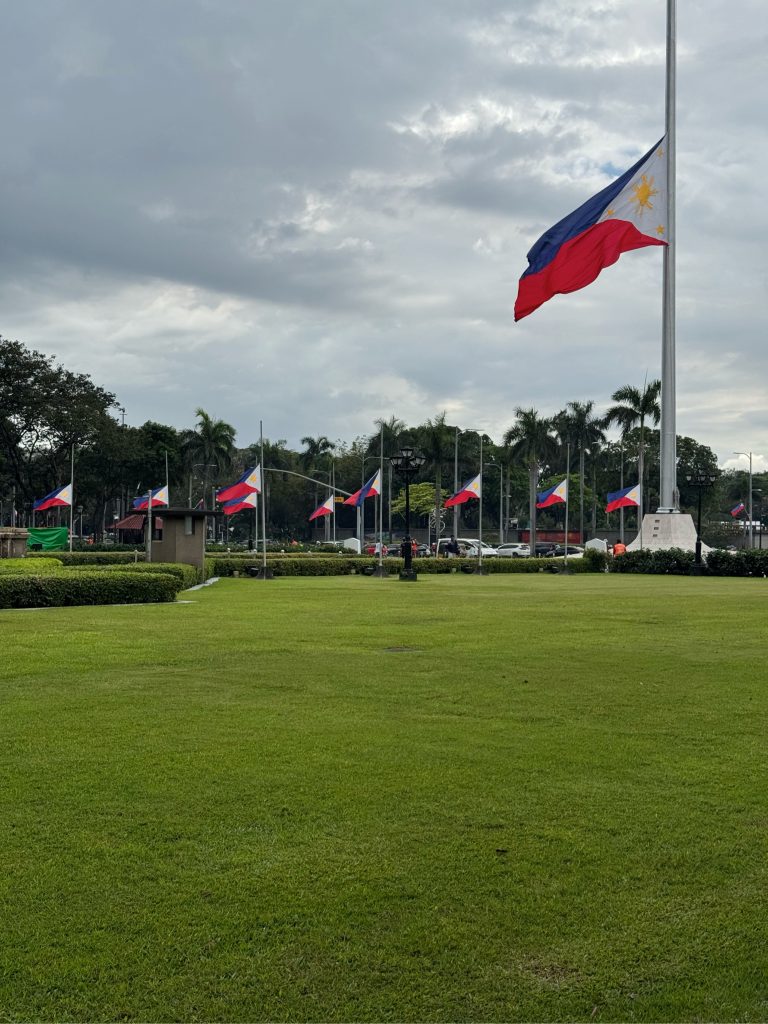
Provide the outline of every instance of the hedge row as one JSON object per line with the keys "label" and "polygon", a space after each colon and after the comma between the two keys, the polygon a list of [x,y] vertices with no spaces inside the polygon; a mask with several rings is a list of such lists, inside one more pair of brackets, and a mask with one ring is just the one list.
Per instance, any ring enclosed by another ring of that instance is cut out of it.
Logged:
{"label": "hedge row", "polygon": [[164,573],[108,572],[75,572],[36,576],[21,574],[0,576],[0,608],[23,608],[163,602],[173,602],[183,583],[178,576]]}
{"label": "hedge row", "polygon": [[[643,550],[628,552],[612,560],[611,567],[613,572],[673,575],[689,575],[695,563],[695,556],[693,552],[673,548],[664,550]],[[768,551],[750,550],[733,553],[714,549],[707,554],[703,572],[708,575],[717,576],[763,577],[768,576]]]}
{"label": "hedge row", "polygon": [[[142,550],[136,551],[117,551],[107,550],[105,551],[57,551],[54,557],[65,565],[84,565],[129,564],[146,561],[146,553]],[[51,557],[49,553],[43,552],[35,552],[29,551],[26,556],[27,559],[37,559]]]}
{"label": "hedge row", "polygon": [[753,549],[735,552],[728,552],[719,550],[711,551],[707,557],[707,570],[709,574],[718,576],[763,577],[768,576],[768,550]]}
{"label": "hedge row", "polygon": [[[276,575],[293,576],[337,576],[348,575],[353,572],[364,573],[377,565],[377,560],[368,556],[341,557],[335,555],[328,557],[314,556],[310,558],[289,557],[268,559],[268,566]],[[526,574],[547,571],[558,572],[563,566],[563,559],[499,558],[483,559],[483,565],[489,574]],[[473,572],[477,565],[477,559],[414,558],[413,563],[414,570],[423,574],[449,574],[454,571]],[[207,574],[220,577],[231,576],[236,572],[245,576],[249,567],[261,567],[261,557],[230,556],[211,559],[211,571]],[[588,572],[603,571],[605,564],[605,557],[597,552],[598,558],[569,559],[568,568],[576,572]],[[404,565],[403,559],[396,557],[386,557],[383,561],[385,568],[392,574],[399,573]]]}
{"label": "hedge row", "polygon": [[51,557],[31,559],[25,558],[18,558],[0,559],[0,575],[45,575],[61,571],[63,567],[61,560]]}
{"label": "hedge row", "polygon": [[91,572],[112,573],[116,572],[127,573],[137,573],[168,574],[177,577],[182,583],[181,589],[188,589],[201,581],[201,574],[195,566],[184,563],[138,563],[125,565],[106,565],[86,566],[78,565],[72,566],[66,571],[76,574]]}

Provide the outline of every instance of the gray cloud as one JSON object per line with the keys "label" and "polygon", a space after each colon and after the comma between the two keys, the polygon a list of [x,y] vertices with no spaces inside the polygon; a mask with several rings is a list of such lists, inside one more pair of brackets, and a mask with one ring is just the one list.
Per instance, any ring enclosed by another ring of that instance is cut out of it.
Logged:
{"label": "gray cloud", "polygon": [[[104,4],[95,0],[39,0],[7,10],[0,50],[4,150],[0,155],[0,295],[5,315],[0,331],[56,355],[119,393],[134,423],[150,417],[188,426],[198,404],[235,421],[244,442],[254,438],[259,417],[272,437],[355,436],[382,414],[418,421],[445,408],[453,418],[501,435],[519,404],[552,412],[571,399],[592,397],[604,404],[617,386],[659,373],[660,259],[650,250],[628,255],[582,293],[557,299],[515,327],[511,310],[527,250],[542,231],[608,182],[609,168],[624,169],[662,133],[664,0],[652,0],[641,9],[627,0],[498,0],[371,4],[173,0]],[[762,318],[765,306],[764,61],[768,16],[763,0],[743,0],[738,19],[713,0],[699,0],[680,9],[679,200],[679,428],[727,455],[734,447],[768,451]]]}

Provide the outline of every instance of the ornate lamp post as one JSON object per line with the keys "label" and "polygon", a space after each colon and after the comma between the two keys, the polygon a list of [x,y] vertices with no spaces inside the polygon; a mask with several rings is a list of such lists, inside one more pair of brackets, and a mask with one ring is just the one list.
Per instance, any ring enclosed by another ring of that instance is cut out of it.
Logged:
{"label": "ornate lamp post", "polygon": [[686,475],[686,481],[697,488],[698,494],[697,537],[695,549],[695,559],[694,574],[699,575],[702,571],[701,542],[702,498],[703,490],[714,485],[717,479],[717,476],[702,469],[696,469],[694,472]]}
{"label": "ornate lamp post", "polygon": [[406,581],[415,581],[418,577],[412,566],[412,543],[410,535],[410,510],[409,487],[411,478],[425,463],[425,457],[409,446],[404,446],[397,455],[393,456],[390,461],[394,470],[405,478],[405,536],[403,544],[404,567],[400,574],[400,579]]}

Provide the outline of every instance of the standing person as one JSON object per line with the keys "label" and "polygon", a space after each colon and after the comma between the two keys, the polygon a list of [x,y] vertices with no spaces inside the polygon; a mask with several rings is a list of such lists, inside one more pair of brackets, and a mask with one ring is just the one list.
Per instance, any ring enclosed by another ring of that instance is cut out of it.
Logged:
{"label": "standing person", "polygon": [[456,538],[452,535],[446,547],[447,557],[451,558],[459,556],[459,546]]}
{"label": "standing person", "polygon": [[614,557],[626,553],[626,545],[621,542],[616,542],[613,547],[613,553]]}

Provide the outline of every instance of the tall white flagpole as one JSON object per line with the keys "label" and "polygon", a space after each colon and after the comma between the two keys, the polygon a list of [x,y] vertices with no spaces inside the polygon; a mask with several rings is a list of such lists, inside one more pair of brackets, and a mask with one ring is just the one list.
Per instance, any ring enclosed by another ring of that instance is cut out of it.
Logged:
{"label": "tall white flagpole", "polygon": [[479,507],[479,554],[478,569],[482,571],[483,558],[482,539],[483,494],[483,434],[481,430],[479,433],[480,439],[480,484]]}
{"label": "tall white flagpole", "polygon": [[667,244],[664,248],[663,265],[663,304],[661,416],[660,431],[660,499],[659,512],[676,512],[679,504],[676,477],[676,376],[675,325],[676,299],[675,288],[676,238],[675,207],[676,185],[676,0],[667,0],[666,79],[666,123],[665,142],[667,149]]}
{"label": "tall white flagpole", "polygon": [[260,474],[262,491],[261,496],[262,544],[262,560],[263,578],[267,579],[266,535],[266,480],[264,460],[263,421],[260,420],[260,457],[261,461]]}
{"label": "tall white flagpole", "polygon": [[[73,443],[71,447],[71,465],[70,488],[70,516],[69,539],[69,551],[72,552],[73,548],[73,527],[74,505],[74,457],[75,447]],[[81,518],[81,527],[82,525],[82,516]]]}
{"label": "tall white flagpole", "polygon": [[384,465],[384,423],[382,419],[380,434],[380,463],[379,482],[380,486],[379,505],[379,522],[378,526],[379,556],[378,562],[380,571],[383,571],[383,509],[384,505],[383,496],[383,485],[384,475],[383,471]]}

